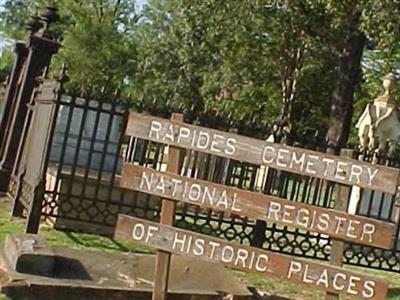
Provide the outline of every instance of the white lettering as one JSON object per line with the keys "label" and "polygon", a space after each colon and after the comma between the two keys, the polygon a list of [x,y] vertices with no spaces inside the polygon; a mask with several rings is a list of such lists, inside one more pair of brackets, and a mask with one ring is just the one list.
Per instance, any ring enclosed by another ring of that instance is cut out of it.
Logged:
{"label": "white lettering", "polygon": [[334,164],[335,160],[334,159],[326,158],[322,158],[322,160],[325,164],[326,163],[324,174],[324,176],[327,176],[329,169],[330,166]]}
{"label": "white lettering", "polygon": [[188,128],[184,127],[180,127],[179,130],[179,134],[177,139],[177,143],[180,143],[182,138],[189,138],[190,136],[190,130]]}
{"label": "white lettering", "polygon": [[198,184],[192,184],[190,187],[188,197],[190,201],[195,202],[199,201],[199,200],[201,196],[201,186]]}
{"label": "white lettering", "polygon": [[208,147],[210,138],[209,134],[206,132],[199,132],[198,137],[197,144],[197,148],[200,149],[206,149]]}
{"label": "white lettering", "polygon": [[322,231],[324,231],[328,230],[329,226],[329,222],[330,218],[329,214],[323,213],[319,216],[319,223],[317,224],[317,228]]}
{"label": "white lettering", "polygon": [[236,140],[233,138],[228,138],[226,142],[226,144],[228,148],[225,149],[225,154],[229,155],[233,155],[236,151],[235,144],[236,144]]}
{"label": "white lettering", "polygon": [[[274,160],[273,154],[274,156],[275,154],[275,148],[271,146],[265,146],[263,153],[263,157],[262,158],[263,162],[267,164],[271,164]],[[269,155],[268,152],[271,152]]]}
{"label": "white lettering", "polygon": [[216,247],[219,247],[220,245],[221,244],[216,242],[210,241],[209,240],[209,244],[210,244],[212,248],[210,254],[210,256],[211,260],[214,256]]}
{"label": "white lettering", "polygon": [[356,183],[358,183],[359,184],[361,180],[360,179],[361,173],[362,175],[363,168],[360,166],[356,165],[352,165],[351,168],[349,181],[353,181],[353,177],[356,177]]}
{"label": "white lettering", "polygon": [[181,180],[177,180],[179,179],[172,178],[171,180],[173,184],[173,189],[172,196],[174,196],[175,198],[177,191],[178,185],[180,185],[184,182]]}
{"label": "white lettering", "polygon": [[278,152],[278,154],[276,162],[277,166],[285,168],[287,167],[287,162],[285,162],[285,156],[284,158],[283,154],[288,154],[290,153],[289,150],[285,149],[280,149]]}
{"label": "white lettering", "polygon": [[[261,272],[265,272],[267,269],[267,264],[269,260],[269,257],[267,255],[261,254],[260,254],[257,259],[255,266],[256,270]],[[264,260],[265,262],[264,266],[261,265],[261,260]]]}
{"label": "white lettering", "polygon": [[371,243],[373,241],[373,237],[372,237],[376,230],[375,225],[369,223],[365,223],[363,227],[363,231],[361,236],[361,240],[365,240],[363,239],[367,236],[369,236],[369,242]]}
{"label": "white lettering", "polygon": [[292,261],[291,260],[290,264],[287,277],[289,279],[291,278],[293,273],[298,273],[300,272],[302,268],[302,264],[300,262]]}
{"label": "white lettering", "polygon": [[213,201],[215,197],[216,191],[214,187],[212,191],[212,193],[210,190],[208,186],[204,186],[203,196],[202,201],[203,204],[206,203],[206,198],[208,198],[208,202],[210,205],[214,205]]}
{"label": "white lettering", "polygon": [[166,134],[165,134],[163,139],[165,140],[167,139],[171,141],[169,142],[174,142],[174,128],[172,124],[169,124]]}
{"label": "white lettering", "polygon": [[217,148],[218,144],[218,141],[215,139],[219,138],[217,139],[222,139],[223,141],[224,137],[223,136],[215,134],[213,137],[213,140],[211,142],[211,151],[213,151],[220,154],[221,150]]}
{"label": "white lettering", "polygon": [[[234,257],[234,251],[233,247],[227,245],[223,247],[221,253],[221,258],[222,262],[228,263],[232,262],[232,261]],[[225,255],[228,254],[228,256]]]}
{"label": "white lettering", "polygon": [[226,209],[228,208],[228,202],[226,189],[225,191],[224,189],[216,204],[217,206],[221,206]]}
{"label": "white lettering", "polygon": [[292,153],[292,157],[289,168],[290,167],[291,169],[296,163],[296,165],[300,165],[299,170],[303,170],[305,161],[305,153],[302,153],[299,159],[297,156],[297,153],[295,152]]}
{"label": "white lettering", "polygon": [[365,281],[364,286],[365,290],[362,292],[362,296],[366,298],[370,298],[374,296],[375,294],[374,290],[375,284],[375,282],[371,281]]}
{"label": "white lettering", "polygon": [[231,206],[232,211],[241,212],[242,210],[241,208],[236,206],[237,198],[237,193],[234,193],[233,197],[232,208]]}
{"label": "white lettering", "polygon": [[345,282],[341,285],[338,284],[338,281],[339,277],[345,281],[346,281],[346,275],[341,273],[336,273],[333,278],[333,280],[332,284],[334,289],[340,291],[345,289]]}
{"label": "white lettering", "polygon": [[161,131],[162,127],[162,126],[161,122],[155,121],[153,120],[151,123],[149,134],[149,138],[151,138],[153,137],[157,139],[160,139],[159,132]]}
{"label": "white lettering", "polygon": [[349,222],[347,229],[347,233],[346,233],[348,237],[356,239],[357,237],[354,233],[356,229],[353,225],[354,224],[359,225],[360,223],[359,221],[355,220],[351,220],[347,221]]}
{"label": "white lettering", "polygon": [[302,281],[305,283],[313,283],[313,281],[312,277],[310,278],[307,277],[309,268],[309,265],[306,265],[305,268],[305,272],[304,270]]}
{"label": "white lettering", "polygon": [[322,283],[327,288],[329,287],[328,280],[328,272],[325,268],[323,272],[320,276],[316,283],[316,285],[320,285]]}
{"label": "white lettering", "polygon": [[269,207],[268,214],[268,219],[272,219],[271,216],[273,213],[274,215],[274,221],[278,221],[279,220],[279,216],[278,214],[281,210],[281,203],[271,202]]}
{"label": "white lettering", "polygon": [[290,210],[294,210],[295,208],[294,206],[290,205],[285,205],[285,211],[283,212],[282,221],[287,223],[292,224],[294,220],[290,219],[291,214]]}
{"label": "white lettering", "polygon": [[297,215],[297,222],[299,225],[305,227],[306,229],[310,220],[309,213],[309,211],[307,209],[303,208],[300,208]]}
{"label": "white lettering", "polygon": [[370,187],[372,185],[372,181],[376,176],[378,172],[378,169],[375,169],[374,172],[373,171],[372,173],[370,168],[367,168],[369,175],[369,185]]}
{"label": "white lettering", "polygon": [[146,188],[147,190],[151,190],[151,182],[153,178],[153,174],[150,175],[150,179],[147,174],[147,173],[143,171],[142,174],[140,185],[140,189],[144,189],[144,185],[146,184]]}
{"label": "white lettering", "polygon": [[245,249],[239,248],[237,251],[237,257],[236,255],[235,265],[238,266],[240,260],[242,263],[242,267],[246,267],[246,263],[245,261],[248,257],[248,251]]}
{"label": "white lettering", "polygon": [[143,224],[139,223],[137,224],[135,224],[132,231],[132,236],[134,240],[138,240],[139,241],[143,239],[145,232],[145,226]]}
{"label": "white lettering", "polygon": [[341,180],[346,180],[346,176],[345,178],[346,173],[345,169],[342,168],[348,166],[348,164],[344,162],[340,162],[340,160],[337,164],[335,176],[336,179]]}
{"label": "white lettering", "polygon": [[309,155],[308,158],[306,165],[306,167],[305,171],[310,174],[316,174],[316,170],[314,169],[315,165],[315,161],[313,161],[310,159],[317,160],[320,158],[317,156],[313,155]]}
{"label": "white lettering", "polygon": [[154,235],[153,233],[158,231],[159,230],[158,227],[151,225],[149,225],[148,228],[146,237],[145,242],[148,243],[151,236],[152,238]]}
{"label": "white lettering", "polygon": [[204,248],[205,240],[201,239],[196,239],[195,244],[195,248],[194,246],[193,252],[195,255],[200,256],[204,254]]}
{"label": "white lettering", "polygon": [[350,276],[349,280],[349,284],[347,289],[347,293],[355,295],[359,294],[358,293],[357,291],[353,289],[356,285],[356,283],[354,282],[361,281],[361,278],[359,277],[354,276]]}
{"label": "white lettering", "polygon": [[179,246],[180,244],[180,250],[178,251],[184,252],[184,248],[186,240],[186,235],[182,235],[184,236],[180,238],[178,232],[176,232],[174,238],[172,249],[175,250],[178,244]]}
{"label": "white lettering", "polygon": [[159,181],[155,187],[154,190],[157,191],[155,190],[160,190],[162,194],[165,194],[165,186],[164,177],[162,176],[160,176]]}

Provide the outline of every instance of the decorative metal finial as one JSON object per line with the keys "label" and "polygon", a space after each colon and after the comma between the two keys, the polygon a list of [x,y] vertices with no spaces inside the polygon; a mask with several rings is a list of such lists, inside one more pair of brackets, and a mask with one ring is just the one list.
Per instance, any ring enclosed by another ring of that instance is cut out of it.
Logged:
{"label": "decorative metal finial", "polygon": [[52,23],[57,22],[60,18],[59,14],[58,13],[58,8],[53,5],[47,5],[40,13],[40,18],[44,23],[46,30],[51,24]]}
{"label": "decorative metal finial", "polygon": [[40,21],[40,18],[37,13],[34,15],[32,15],[26,23],[25,26],[27,30],[31,32],[31,34],[35,33],[36,32],[41,28],[43,27],[43,25]]}

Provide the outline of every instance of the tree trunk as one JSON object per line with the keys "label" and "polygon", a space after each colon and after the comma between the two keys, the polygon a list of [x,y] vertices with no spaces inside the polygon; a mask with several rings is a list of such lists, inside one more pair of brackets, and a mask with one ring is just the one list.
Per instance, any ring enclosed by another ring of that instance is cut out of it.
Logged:
{"label": "tree trunk", "polygon": [[344,27],[343,25],[345,38],[341,47],[341,53],[339,57],[337,77],[334,88],[331,100],[331,109],[329,126],[326,138],[328,145],[332,152],[338,153],[339,149],[345,146],[347,142],[350,133],[353,108],[354,92],[359,78],[361,67],[361,59],[366,41],[366,37],[359,29],[361,12],[355,7],[345,21]]}

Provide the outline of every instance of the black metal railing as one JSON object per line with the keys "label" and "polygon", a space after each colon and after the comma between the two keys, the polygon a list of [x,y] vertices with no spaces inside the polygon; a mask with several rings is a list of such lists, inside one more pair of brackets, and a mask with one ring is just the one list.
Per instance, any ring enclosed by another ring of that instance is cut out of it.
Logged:
{"label": "black metal railing", "polygon": [[[62,96],[50,154],[51,161],[47,171],[47,182],[42,211],[44,216],[54,221],[55,228],[82,231],[107,235],[112,235],[118,214],[123,213],[156,221],[159,217],[160,199],[154,196],[120,188],[118,182],[123,161],[165,171],[166,164],[165,147],[160,144],[124,136],[124,127],[129,109],[114,103],[101,103],[74,97]],[[275,170],[247,163],[240,162],[193,151],[186,151],[180,175],[198,178],[272,195],[298,202],[325,207],[333,208],[335,204],[334,183],[310,177]],[[331,241],[328,236],[274,224],[260,222],[240,216],[214,212],[186,204],[178,204],[175,226],[247,244],[259,245],[266,249],[298,256],[325,260],[329,259]],[[346,244],[345,263],[400,272],[400,250],[398,241],[392,250],[388,251],[351,244]],[[368,192],[364,190],[357,209],[358,214],[389,221],[394,221],[395,201],[391,196]],[[392,159],[390,163],[381,157],[379,163],[399,167],[400,162]],[[367,154],[361,159],[372,160]],[[360,153],[355,152],[355,157],[360,157]],[[262,234],[255,234],[256,230]]]}

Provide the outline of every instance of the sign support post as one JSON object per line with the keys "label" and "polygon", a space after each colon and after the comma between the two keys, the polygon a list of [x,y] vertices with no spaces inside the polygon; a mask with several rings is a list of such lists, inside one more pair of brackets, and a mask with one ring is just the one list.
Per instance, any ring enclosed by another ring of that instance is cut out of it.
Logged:
{"label": "sign support post", "polygon": [[[344,242],[337,240],[333,240],[331,249],[330,258],[330,264],[334,266],[341,267],[343,266],[343,262]],[[350,188],[348,185],[338,184],[337,203],[336,201],[335,210],[347,212],[348,207]],[[327,292],[325,300],[337,300],[341,298],[338,294]],[[341,152],[341,156],[351,157],[351,152],[347,150],[347,152],[344,148]]]}
{"label": "sign support post", "polygon": [[[153,289],[152,300],[166,300],[168,289],[169,274],[171,258],[171,253],[166,251],[158,250],[156,257],[155,276],[155,280]],[[161,224],[168,225],[173,225],[175,214],[175,210],[176,202],[168,199],[163,199],[162,203],[160,221]],[[181,149],[175,147],[169,146],[167,168],[167,172],[178,173],[180,169],[180,155]],[[178,122],[183,122],[183,115],[181,114],[173,113],[171,117],[171,121]]]}

